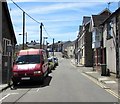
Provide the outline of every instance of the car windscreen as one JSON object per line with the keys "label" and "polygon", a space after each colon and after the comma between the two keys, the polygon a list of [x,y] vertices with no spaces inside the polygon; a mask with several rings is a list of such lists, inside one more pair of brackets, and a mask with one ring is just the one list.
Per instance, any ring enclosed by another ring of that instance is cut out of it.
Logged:
{"label": "car windscreen", "polygon": [[16,64],[36,64],[40,63],[40,55],[21,55],[23,56],[18,56],[17,61],[16,59]]}
{"label": "car windscreen", "polygon": [[52,59],[48,59],[48,62],[52,62]]}

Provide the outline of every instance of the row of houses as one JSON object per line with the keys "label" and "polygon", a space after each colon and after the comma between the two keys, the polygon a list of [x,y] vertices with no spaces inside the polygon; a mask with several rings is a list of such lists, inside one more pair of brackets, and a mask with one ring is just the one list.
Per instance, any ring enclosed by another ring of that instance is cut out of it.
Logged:
{"label": "row of houses", "polygon": [[[6,83],[8,75],[7,76],[8,71],[12,70],[10,68],[12,65],[13,59],[13,55],[15,48],[16,43],[17,43],[13,27],[9,12],[7,2],[0,2],[0,74],[2,81],[0,81],[0,82],[5,83]],[[11,44],[12,46],[11,55],[8,54],[7,50],[7,46]],[[10,61],[8,64],[8,59],[10,59]]]}
{"label": "row of houses", "polygon": [[[120,7],[118,7],[118,8],[115,12],[111,13],[112,12],[108,9],[107,8],[95,15],[89,16],[83,16],[83,18],[82,25],[79,26],[79,30],[77,38],[73,43],[72,45],[68,45],[68,47],[66,48],[68,55],[70,59],[71,56],[68,54],[71,54],[70,52],[72,52],[72,55],[75,59],[77,63],[86,67],[94,67],[94,71],[95,70],[101,71],[103,65],[107,68],[105,69],[111,72],[111,73],[115,73],[118,78],[120,74],[120,60],[119,62],[120,58]],[[64,48],[64,43],[63,46]]]}

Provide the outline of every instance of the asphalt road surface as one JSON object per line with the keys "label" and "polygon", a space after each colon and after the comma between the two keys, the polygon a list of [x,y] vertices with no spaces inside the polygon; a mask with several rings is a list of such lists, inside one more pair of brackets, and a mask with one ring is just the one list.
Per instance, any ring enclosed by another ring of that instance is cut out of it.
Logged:
{"label": "asphalt road surface", "polygon": [[57,57],[59,57],[59,66],[57,66],[55,70],[52,71],[46,79],[45,78],[44,84],[37,83],[35,82],[31,82],[21,83],[21,84],[17,86],[17,89],[11,90],[10,88],[2,92],[2,97],[0,100],[0,101],[5,102],[45,102],[118,102],[118,99],[113,96],[113,95],[109,93],[99,86],[83,75],[82,72],[78,71],[77,70],[71,63],[69,59],[62,58],[60,53],[57,53]]}

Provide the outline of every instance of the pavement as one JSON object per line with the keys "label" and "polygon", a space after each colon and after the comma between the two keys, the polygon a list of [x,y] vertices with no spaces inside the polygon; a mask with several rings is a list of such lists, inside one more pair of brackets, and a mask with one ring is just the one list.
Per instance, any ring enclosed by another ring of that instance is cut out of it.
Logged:
{"label": "pavement", "polygon": [[119,96],[120,99],[120,96],[118,92],[120,91],[118,87],[118,83],[119,79],[115,77],[117,76],[116,75],[111,73],[110,72],[110,76],[102,76],[100,71],[97,71],[93,70],[93,67],[85,67],[82,65],[77,64],[74,59],[71,59],[72,64],[77,67],[78,71],[80,69],[83,73],[90,77],[94,79],[98,82],[102,83],[105,87],[106,88],[110,90],[116,94],[118,96]]}

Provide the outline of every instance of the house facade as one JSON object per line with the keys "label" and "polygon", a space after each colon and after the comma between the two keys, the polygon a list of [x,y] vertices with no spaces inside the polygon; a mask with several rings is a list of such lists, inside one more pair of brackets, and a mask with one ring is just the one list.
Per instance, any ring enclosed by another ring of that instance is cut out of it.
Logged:
{"label": "house facade", "polygon": [[[1,16],[2,22],[2,28],[1,27],[0,29],[2,29],[2,38],[1,37],[2,41],[1,42],[3,50],[2,48],[2,79],[4,82],[2,83],[6,83],[8,75],[7,76],[8,69],[10,73],[11,71],[11,69],[13,61],[14,60],[13,57],[14,52],[15,48],[15,44],[17,43],[15,35],[13,28],[12,22],[10,16],[7,4],[7,2],[2,2],[1,4],[2,6],[0,14],[3,16]],[[12,46],[12,51],[9,56],[8,54],[7,47],[10,43]],[[10,60],[10,62],[8,62],[8,57]],[[10,64],[10,69],[9,67]]]}
{"label": "house facade", "polygon": [[[101,66],[100,65],[107,62],[106,61],[105,59],[103,63],[102,57],[103,57],[102,55],[103,49],[101,48],[102,44],[102,26],[99,25],[104,21],[105,21],[106,18],[110,16],[109,15],[112,13],[107,9],[106,9],[104,10],[100,13],[97,15],[92,15],[91,18],[90,26],[90,30],[92,33],[92,42],[93,56],[93,65],[96,70],[100,70],[101,68]],[[104,57],[106,56],[104,53]]]}
{"label": "house facade", "polygon": [[91,17],[85,16],[83,18],[83,22],[81,26],[79,28],[78,39],[77,37],[76,46],[77,59],[77,63],[87,67],[88,66],[92,66],[92,36],[91,32],[89,32],[90,21]]}
{"label": "house facade", "polygon": [[110,72],[115,73],[116,73],[116,76],[119,76],[120,74],[119,67],[120,69],[119,64],[120,66],[119,62],[120,52],[119,53],[120,49],[120,6],[116,11],[109,16],[110,17],[106,19],[103,24],[103,45],[106,50],[106,59],[107,69],[111,70],[110,71]]}
{"label": "house facade", "polygon": [[69,58],[74,58],[75,57],[74,53],[75,47],[75,41],[71,42],[67,48],[67,53]]}

